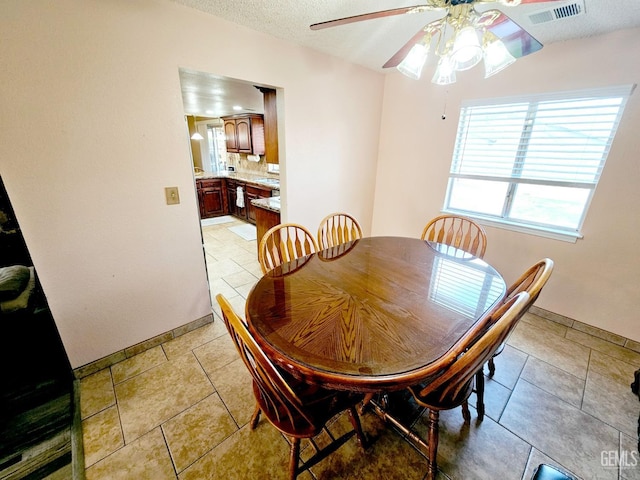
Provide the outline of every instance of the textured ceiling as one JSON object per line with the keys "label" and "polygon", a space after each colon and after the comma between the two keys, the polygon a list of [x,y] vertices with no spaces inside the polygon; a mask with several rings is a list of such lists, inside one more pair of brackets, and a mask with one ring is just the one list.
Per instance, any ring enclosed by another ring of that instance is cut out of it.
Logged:
{"label": "textured ceiling", "polygon": [[[428,23],[442,17],[444,11],[434,11],[376,19],[314,31],[309,28],[311,24],[359,14],[420,4],[418,0],[219,0],[171,0],[178,3],[279,38],[336,56],[379,72],[392,72],[396,69],[382,69],[382,65],[416,33]],[[502,11],[544,45],[565,40],[603,34],[615,30],[640,26],[640,0],[584,0],[584,14],[540,24],[533,24],[528,15],[549,8],[572,3],[576,1],[557,0],[548,2],[524,4],[510,7],[497,3],[483,3],[475,8],[480,11],[496,8]],[[247,87],[247,93],[254,93]]]}

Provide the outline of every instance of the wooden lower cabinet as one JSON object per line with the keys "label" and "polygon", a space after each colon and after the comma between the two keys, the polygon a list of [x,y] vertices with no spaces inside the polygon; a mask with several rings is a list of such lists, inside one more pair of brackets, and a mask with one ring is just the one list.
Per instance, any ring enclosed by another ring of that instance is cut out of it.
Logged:
{"label": "wooden lower cabinet", "polygon": [[251,202],[256,199],[263,198],[269,198],[271,195],[271,189],[265,189],[251,185],[247,185],[245,190],[246,218],[250,223],[256,224],[256,208]]}
{"label": "wooden lower cabinet", "polygon": [[[225,215],[232,215],[256,225],[256,217],[255,208],[251,203],[252,200],[260,198],[267,198],[271,196],[271,189],[267,187],[262,187],[233,179],[197,179],[197,189],[200,213],[201,218],[207,218]],[[244,207],[237,207],[237,187],[242,187],[244,202]]]}
{"label": "wooden lower cabinet", "polygon": [[226,186],[224,179],[203,179],[197,181],[197,188],[200,211],[201,218],[209,218],[224,215],[228,213]]}
{"label": "wooden lower cabinet", "polygon": [[281,221],[280,213],[269,209],[254,206],[254,209],[256,217],[257,239],[257,246],[259,247],[260,242],[265,233],[272,227],[282,222]]}

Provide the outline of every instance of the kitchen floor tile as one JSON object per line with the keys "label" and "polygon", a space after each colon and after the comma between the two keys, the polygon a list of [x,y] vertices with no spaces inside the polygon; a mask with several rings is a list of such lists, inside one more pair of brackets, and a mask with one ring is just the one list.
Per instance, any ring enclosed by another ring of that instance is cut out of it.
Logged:
{"label": "kitchen floor tile", "polygon": [[521,379],[516,386],[499,423],[540,451],[557,459],[560,463],[584,478],[591,479],[617,479],[617,472],[601,466],[601,452],[619,449],[619,431],[553,395]]}

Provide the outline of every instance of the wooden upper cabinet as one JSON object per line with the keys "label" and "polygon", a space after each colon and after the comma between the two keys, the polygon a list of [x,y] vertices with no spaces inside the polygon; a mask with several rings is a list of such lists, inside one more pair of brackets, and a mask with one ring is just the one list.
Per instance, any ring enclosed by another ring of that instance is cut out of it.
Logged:
{"label": "wooden upper cabinet", "polygon": [[264,119],[262,115],[240,115],[242,116],[223,117],[226,140],[227,152],[240,153],[259,155],[264,155],[265,149]]}
{"label": "wooden upper cabinet", "polygon": [[236,129],[236,125],[235,120],[224,120],[224,128],[226,143],[226,147],[227,151],[232,152],[238,152],[237,140]]}
{"label": "wooden upper cabinet", "polygon": [[275,164],[279,164],[278,141],[276,90],[274,89],[263,87],[259,87],[259,90],[263,93],[264,103],[264,124],[265,146],[265,155],[267,163]]}

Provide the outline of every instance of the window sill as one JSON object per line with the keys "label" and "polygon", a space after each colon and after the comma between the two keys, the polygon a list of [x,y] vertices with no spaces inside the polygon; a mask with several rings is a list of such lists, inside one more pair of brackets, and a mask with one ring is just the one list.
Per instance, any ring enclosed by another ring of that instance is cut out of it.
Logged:
{"label": "window sill", "polygon": [[513,222],[496,220],[477,215],[464,212],[446,211],[442,211],[445,213],[467,216],[474,219],[480,224],[484,226],[488,226],[542,237],[563,241],[570,243],[576,243],[577,240],[583,238],[582,234],[578,232],[570,232],[549,228],[527,226]]}

